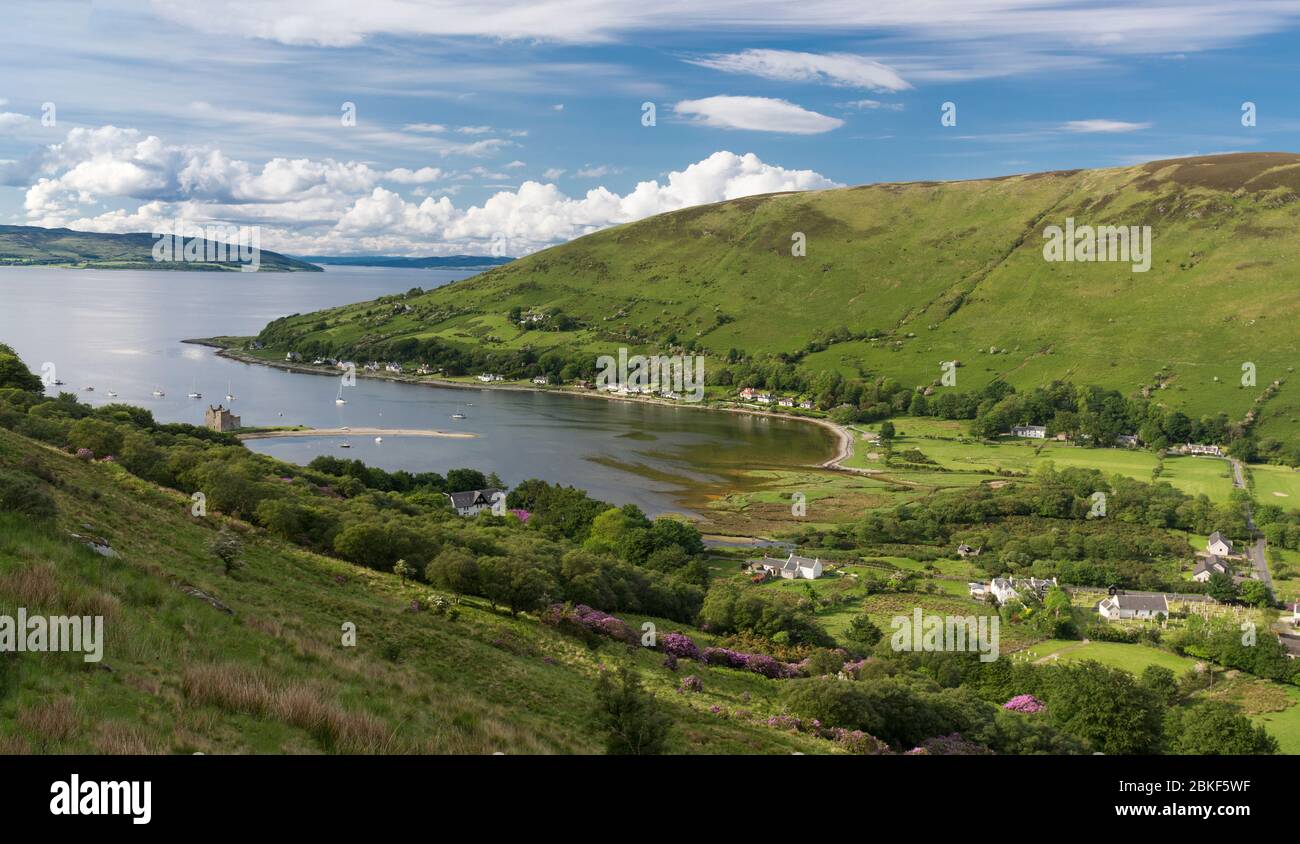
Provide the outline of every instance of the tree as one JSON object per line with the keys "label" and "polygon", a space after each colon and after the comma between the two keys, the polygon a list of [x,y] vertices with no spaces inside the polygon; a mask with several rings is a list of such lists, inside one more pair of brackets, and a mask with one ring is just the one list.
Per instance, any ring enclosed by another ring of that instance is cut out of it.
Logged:
{"label": "tree", "polygon": [[619,666],[616,679],[611,679],[610,672],[603,670],[597,682],[595,720],[606,736],[605,743],[606,753],[612,755],[657,755],[664,752],[671,725],[669,717],[661,711],[653,696],[644,691],[638,675],[625,666]]}
{"label": "tree", "polygon": [[879,434],[882,444],[886,444],[892,441],[896,435],[895,427],[891,421],[886,420],[882,422],[879,430]]}
{"label": "tree", "polygon": [[407,579],[414,576],[414,569],[404,559],[400,559],[395,562],[393,569],[393,573],[399,576],[402,585],[405,586]]}
{"label": "tree", "polygon": [[480,588],[478,563],[473,555],[469,551],[459,548],[447,548],[430,561],[425,568],[425,578],[428,582],[458,594],[477,594]]}
{"label": "tree", "polygon": [[1279,743],[1261,726],[1256,726],[1233,706],[1219,701],[1205,701],[1182,710],[1172,710],[1167,720],[1166,730],[1170,737],[1169,748],[1171,753],[1183,755],[1270,755],[1279,753]]}
{"label": "tree", "polygon": [[242,565],[241,555],[242,551],[242,544],[237,535],[227,527],[223,526],[209,545],[209,550],[222,562],[225,574],[229,576]]}
{"label": "tree", "polygon": [[857,646],[863,650],[868,650],[876,645],[883,636],[883,632],[870,618],[866,613],[861,613],[851,619],[844,637],[852,644]]}
{"label": "tree", "polygon": [[1085,740],[1097,750],[1113,756],[1154,753],[1161,744],[1163,707],[1154,692],[1139,685],[1136,678],[1128,672],[1087,660],[1078,663],[1053,666],[1046,670],[1044,680],[1048,713],[1053,724],[1065,732]]}
{"label": "tree", "polygon": [[1214,574],[1208,579],[1206,592],[1209,596],[1220,602],[1232,602],[1238,600],[1238,590],[1230,574],[1220,572]]}
{"label": "tree", "polygon": [[39,393],[43,391],[43,385],[40,378],[29,371],[25,365],[10,347],[0,344],[0,388],[12,387],[28,392]]}
{"label": "tree", "polygon": [[1180,696],[1177,678],[1172,670],[1162,666],[1153,664],[1147,666],[1143,671],[1139,679],[1141,685],[1152,692],[1167,706],[1173,706]]}
{"label": "tree", "polygon": [[1263,582],[1251,579],[1243,582],[1240,587],[1240,597],[1242,601],[1250,605],[1261,608],[1266,607],[1272,602],[1267,588]]}
{"label": "tree", "polygon": [[543,604],[552,586],[551,579],[541,567],[528,560],[511,556],[489,556],[479,560],[479,566],[482,591],[495,608],[498,604],[504,605],[514,617],[520,612],[536,609]]}

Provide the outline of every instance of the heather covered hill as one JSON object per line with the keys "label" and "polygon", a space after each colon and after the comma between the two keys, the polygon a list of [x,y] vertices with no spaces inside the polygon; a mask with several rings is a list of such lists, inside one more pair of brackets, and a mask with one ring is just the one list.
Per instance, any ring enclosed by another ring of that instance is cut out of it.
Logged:
{"label": "heather covered hill", "polygon": [[[959,182],[918,182],[756,196],[682,210],[591,234],[435,291],[401,298],[400,306],[371,302],[275,321],[261,335],[270,346],[378,357],[405,352],[412,360],[446,348],[511,363],[554,352],[583,361],[625,345],[649,351],[685,346],[712,356],[711,379],[723,375],[728,357],[794,361],[805,372],[835,371],[849,378],[886,376],[910,387],[936,383],[942,361],[960,361],[957,389],[972,390],[1001,378],[1020,389],[1062,379],[1138,395],[1146,387],[1168,405],[1196,417],[1223,412],[1239,422],[1273,380],[1285,380],[1297,354],[1293,328],[1300,311],[1294,281],[1300,261],[1293,245],[1300,230],[1300,156],[1287,153],[1250,153],[1157,161],[1127,168],[1061,171]],[[1079,226],[1150,226],[1152,249],[1148,271],[1133,272],[1138,261],[1050,262],[1044,259],[1045,232],[1069,219]],[[1258,434],[1290,439],[1300,432],[1300,401],[1286,384],[1258,408]],[[1241,385],[1242,364],[1256,365],[1256,386]],[[806,239],[806,255],[792,256],[793,237]]]}

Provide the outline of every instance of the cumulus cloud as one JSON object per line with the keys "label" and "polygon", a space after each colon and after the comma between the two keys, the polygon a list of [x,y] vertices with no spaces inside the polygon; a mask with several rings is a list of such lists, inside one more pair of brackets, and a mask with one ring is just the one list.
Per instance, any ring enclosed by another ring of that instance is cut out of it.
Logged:
{"label": "cumulus cloud", "polygon": [[774,80],[796,82],[817,82],[843,87],[857,87],[875,91],[896,92],[912,88],[894,69],[880,62],[856,55],[843,53],[823,54],[771,49],[749,49],[741,52],[687,60],[694,64],[726,72],[752,75]]}
{"label": "cumulus cloud", "polygon": [[[351,252],[391,252],[399,254],[445,254],[484,251],[504,237],[513,255],[530,252],[598,229],[689,206],[762,193],[835,187],[836,183],[812,170],[794,170],[764,162],[754,155],[719,151],[660,180],[644,180],[624,195],[599,186],[578,197],[565,194],[554,182],[528,181],[499,190],[478,205],[455,205],[455,186],[429,189],[426,185],[469,179],[507,179],[506,174],[479,167],[460,173],[432,167],[377,169],[364,162],[274,158],[261,164],[228,157],[220,149],[171,145],[130,128],[72,129],[62,143],[51,145],[32,161],[25,202],[29,223],[105,232],[167,231],[178,217],[190,224],[260,225],[265,248],[319,254]],[[92,213],[111,200],[139,205]],[[399,190],[401,185],[416,185],[408,200]]]}
{"label": "cumulus cloud", "polygon": [[702,99],[680,101],[674,107],[675,112],[703,125],[720,128],[807,135],[824,133],[840,127],[845,121],[805,109],[786,100],[749,96],[715,96]]}

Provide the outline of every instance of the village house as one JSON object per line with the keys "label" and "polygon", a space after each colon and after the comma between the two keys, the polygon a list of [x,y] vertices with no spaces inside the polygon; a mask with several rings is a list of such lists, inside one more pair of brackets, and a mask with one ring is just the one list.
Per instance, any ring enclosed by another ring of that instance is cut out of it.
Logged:
{"label": "village house", "polygon": [[386,371],[392,373],[399,374],[402,372],[402,368],[400,364],[396,363],[388,363],[385,367]]}
{"label": "village house", "polygon": [[1207,544],[1207,550],[1211,556],[1224,557],[1232,555],[1233,544],[1231,540],[1223,536],[1219,531],[1215,531],[1209,536]]}
{"label": "village house", "polygon": [[213,431],[222,432],[227,432],[235,430],[241,427],[241,417],[235,416],[221,405],[207,407],[205,414],[205,426]]}
{"label": "village house", "polygon": [[1218,457],[1222,457],[1223,453],[1218,445],[1207,445],[1186,443],[1181,449],[1182,453],[1196,455],[1204,455]]}
{"label": "village house", "polygon": [[1208,582],[1214,574],[1227,574],[1230,570],[1220,557],[1215,555],[1211,555],[1207,557],[1199,558],[1192,574],[1192,579],[1201,583]]}
{"label": "village house", "polygon": [[1129,448],[1136,448],[1140,446],[1140,441],[1138,437],[1134,435],[1119,435],[1117,438],[1117,444]]}
{"label": "village house", "polygon": [[505,380],[503,375],[491,373],[482,373],[477,376],[477,380],[487,383],[488,382],[496,382]]}
{"label": "village house", "polygon": [[1167,617],[1169,613],[1168,603],[1165,595],[1133,595],[1118,593],[1101,601],[1097,608],[1100,615],[1107,620],[1128,619],[1153,619],[1160,613]]}
{"label": "village house", "polygon": [[957,553],[959,557],[964,558],[972,556],[978,556],[982,551],[982,546],[974,548],[965,543],[960,543],[957,547]]}
{"label": "village house", "polygon": [[1284,648],[1289,659],[1294,659],[1300,656],[1300,637],[1280,635],[1278,637],[1279,642]]}
{"label": "village house", "polygon": [[754,400],[760,404],[772,404],[775,400],[774,395],[763,393],[759,393]]}
{"label": "village house", "polygon": [[754,388],[746,387],[741,390],[739,394],[740,399],[748,401],[753,400],[757,394],[757,392]]}
{"label": "village house", "polygon": [[286,353],[285,358],[285,362],[296,362],[301,361],[301,355],[296,352],[291,351]]}
{"label": "village house", "polygon": [[794,399],[786,397],[781,397],[778,402],[780,406],[785,407],[794,407],[795,403]]}
{"label": "village house", "polygon": [[786,561],[765,557],[748,561],[751,571],[764,572],[774,577],[780,577],[784,579],[817,579],[823,574],[823,566],[819,558],[809,558],[796,555],[791,553]]}
{"label": "village house", "polygon": [[504,496],[504,491],[496,488],[489,488],[485,489],[474,490],[443,494],[449,499],[454,510],[461,516],[474,516],[485,510],[490,511],[498,496]]}
{"label": "village house", "polygon": [[799,403],[799,407],[802,409],[806,409],[810,410],[814,408],[814,403],[810,400],[804,400]]}
{"label": "village house", "polygon": [[532,382],[535,385],[548,385],[549,381],[548,377],[543,375],[533,377]]}
{"label": "village house", "polygon": [[1049,588],[1057,585],[1057,578],[1047,579],[1031,578],[995,578],[987,584],[977,583],[969,584],[971,597],[982,599],[991,593],[1001,605],[1013,600],[1020,600],[1023,594],[1032,593],[1041,600]]}
{"label": "village house", "polygon": [[1012,436],[1023,438],[1028,438],[1045,439],[1047,434],[1047,429],[1043,426],[1013,426],[1010,432]]}

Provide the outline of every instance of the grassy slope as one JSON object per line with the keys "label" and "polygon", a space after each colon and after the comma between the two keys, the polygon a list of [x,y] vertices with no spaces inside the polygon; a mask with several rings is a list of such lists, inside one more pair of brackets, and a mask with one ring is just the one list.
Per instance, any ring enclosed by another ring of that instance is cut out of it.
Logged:
{"label": "grassy slope", "polygon": [[[0,265],[45,265],[127,269],[231,270],[232,266],[213,263],[156,263],[151,254],[156,239],[149,233],[117,234],[94,233],[26,226],[0,226]],[[260,254],[260,269],[264,271],[320,271],[319,267],[278,253],[262,250]]]}
{"label": "grassy slope", "polygon": [[[749,353],[794,351],[826,329],[879,330],[882,339],[838,344],[805,360],[809,368],[890,375],[909,385],[931,383],[943,360],[960,359],[959,389],[975,388],[999,376],[1021,387],[1063,377],[1135,393],[1164,368],[1172,378],[1160,397],[1194,415],[1224,411],[1239,420],[1268,381],[1285,377],[1295,352],[1294,325],[1300,302],[1294,294],[1300,155],[1260,153],[1165,161],[1121,169],[1058,172],[963,182],[888,184],[817,192],[757,196],[665,214],[577,239],[416,299],[414,314],[364,317],[365,303],[295,319],[305,332],[323,317],[331,323],[323,332],[335,340],[415,335],[500,347],[559,345],[606,354],[631,333],[661,341],[672,330],[682,339],[695,335],[715,355],[735,346]],[[1046,263],[1042,256],[1044,225],[1063,224],[1068,215],[1080,224],[1151,225],[1155,255],[1149,273],[1134,273],[1123,263]],[[511,306],[560,308],[585,323],[578,332],[518,332],[504,317]],[[1300,436],[1300,401],[1285,387],[1260,415],[1265,435]],[[1241,363],[1257,364],[1258,388],[1240,388]],[[807,257],[790,257],[793,232],[807,235]]]}
{"label": "grassy slope", "polygon": [[[60,529],[41,528],[0,512],[0,614],[13,615],[20,605],[34,612],[106,615],[104,662],[88,666],[79,655],[21,654],[17,687],[0,694],[0,752],[550,752],[600,753],[601,743],[587,721],[598,666],[633,663],[676,721],[674,752],[748,753],[832,750],[828,742],[784,733],[728,716],[747,709],[754,719],[774,713],[776,684],[757,675],[684,663],[679,675],[667,671],[653,652],[608,643],[593,651],[526,618],[513,619],[468,602],[458,620],[406,610],[412,598],[428,596],[428,588],[402,587],[395,578],[289,547],[244,526],[247,566],[229,578],[205,549],[221,518],[192,519],[183,496],[141,482],[112,465],[89,465],[0,429],[0,466],[13,467],[34,453],[55,475]],[[65,535],[68,530],[107,537],[122,558],[104,559]],[[234,608],[228,616],[175,587],[190,584]],[[672,691],[686,672],[703,677],[704,693],[682,697]],[[358,647],[340,647],[340,624],[356,623]],[[681,627],[659,620],[661,632]]]}

